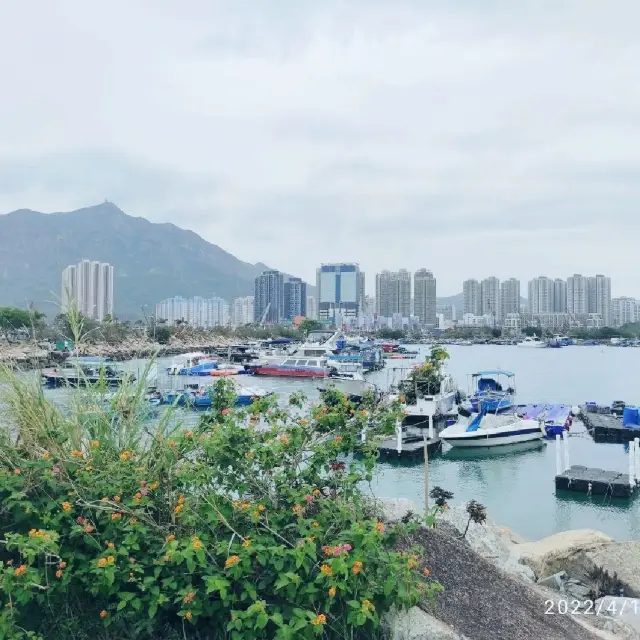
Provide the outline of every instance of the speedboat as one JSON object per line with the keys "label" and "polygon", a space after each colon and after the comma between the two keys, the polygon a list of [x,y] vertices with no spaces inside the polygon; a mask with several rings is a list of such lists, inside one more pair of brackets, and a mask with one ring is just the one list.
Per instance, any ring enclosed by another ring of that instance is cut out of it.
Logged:
{"label": "speedboat", "polygon": [[471,375],[472,383],[471,396],[469,400],[471,411],[478,412],[483,408],[485,412],[498,413],[506,411],[513,407],[515,399],[515,374],[511,372],[502,370],[484,370]]}
{"label": "speedboat", "polygon": [[263,364],[251,367],[252,372],[256,375],[260,376],[314,378],[326,378],[328,373],[327,360],[321,357],[311,358],[301,358],[289,357],[279,362]]}
{"label": "speedboat", "polygon": [[[212,369],[217,362],[201,352],[192,352],[180,355],[174,357],[169,367],[167,367],[167,374],[172,375],[200,375],[199,372],[203,372]],[[209,363],[209,366],[204,366]]]}
{"label": "speedboat", "polygon": [[376,387],[365,379],[364,374],[364,368],[361,362],[345,360],[338,361],[330,360],[327,377],[322,380],[319,385],[319,391],[325,391],[332,388],[348,395],[353,400],[361,399],[367,391],[375,391]]}
{"label": "speedboat", "polygon": [[517,343],[517,347],[534,348],[543,348],[547,346],[546,342],[542,341],[539,337],[535,336],[526,336],[521,342]]}
{"label": "speedboat", "polygon": [[132,373],[120,371],[113,362],[106,358],[94,357],[76,357],[67,359],[62,367],[58,367],[42,370],[41,375],[45,385],[52,387],[65,386],[79,387],[95,384],[103,384],[109,387],[115,387],[136,380],[136,376]]}
{"label": "speedboat", "polygon": [[454,447],[489,447],[526,442],[543,439],[546,434],[543,426],[536,420],[521,417],[515,414],[500,414],[483,412],[467,416],[460,416],[456,423],[442,430],[439,435],[441,440]]}

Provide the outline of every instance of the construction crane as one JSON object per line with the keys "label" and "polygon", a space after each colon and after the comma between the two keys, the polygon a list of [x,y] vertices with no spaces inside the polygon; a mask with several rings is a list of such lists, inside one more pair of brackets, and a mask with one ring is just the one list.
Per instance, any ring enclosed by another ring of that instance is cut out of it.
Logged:
{"label": "construction crane", "polygon": [[269,311],[270,310],[271,302],[269,302],[264,311],[261,317],[260,324],[261,328],[265,326],[265,322]]}

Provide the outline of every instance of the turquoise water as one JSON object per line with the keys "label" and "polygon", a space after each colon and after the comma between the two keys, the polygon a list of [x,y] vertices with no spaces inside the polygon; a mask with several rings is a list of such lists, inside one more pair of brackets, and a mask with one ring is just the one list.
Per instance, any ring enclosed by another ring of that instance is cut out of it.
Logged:
{"label": "turquoise water", "polygon": [[[430,486],[439,485],[455,493],[453,504],[475,499],[487,507],[491,519],[517,532],[527,539],[537,539],[566,529],[591,528],[600,530],[619,540],[640,538],[640,500],[604,500],[602,496],[556,495],[554,482],[555,470],[555,441],[541,444],[526,443],[515,450],[500,448],[482,452],[447,450],[429,460]],[[636,373],[640,366],[640,349],[601,347],[568,347],[560,349],[525,349],[512,346],[487,346],[450,347],[449,369],[461,387],[467,391],[467,375],[480,369],[501,368],[515,372],[519,403],[546,402],[576,404],[593,401],[608,405],[617,398],[628,402],[640,402]],[[373,485],[374,492],[379,496],[409,498],[418,506],[423,503],[423,466],[421,462],[413,465],[380,464]],[[587,434],[574,429],[570,441],[570,463],[627,472],[628,464],[623,444],[595,444]],[[318,397],[315,381],[248,377],[239,379],[246,384],[275,391],[284,396],[293,391],[302,390],[313,400]],[[400,377],[394,367],[409,366],[415,361],[389,361],[389,367],[373,375],[373,381],[384,387]],[[178,414],[187,422],[197,420],[197,414],[184,411]],[[133,361],[127,365],[134,370],[143,368],[143,361]],[[165,359],[158,362],[159,371],[171,360]]]}

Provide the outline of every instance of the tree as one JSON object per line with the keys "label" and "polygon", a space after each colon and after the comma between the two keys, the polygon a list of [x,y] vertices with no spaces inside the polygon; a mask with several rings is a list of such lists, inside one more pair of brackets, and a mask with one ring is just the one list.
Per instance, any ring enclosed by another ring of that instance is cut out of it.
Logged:
{"label": "tree", "polygon": [[491,331],[492,337],[496,338],[500,338],[502,334],[502,330],[499,328],[493,328]]}
{"label": "tree", "polygon": [[379,330],[378,335],[380,338],[385,339],[397,340],[405,338],[405,332],[401,330],[391,329],[386,328]]}
{"label": "tree", "polygon": [[481,504],[474,500],[472,500],[467,504],[466,511],[469,517],[465,530],[463,534],[463,538],[465,537],[469,527],[471,520],[478,524],[483,524],[486,520],[487,516],[486,512],[486,508]]}
{"label": "tree", "polygon": [[310,333],[314,331],[320,330],[323,328],[323,324],[316,320],[309,318],[305,318],[298,327],[298,331],[306,337]]}
{"label": "tree", "polygon": [[156,327],[150,327],[147,332],[148,338],[153,339],[160,344],[168,344],[170,340],[173,333],[169,327],[163,326]]}
{"label": "tree", "polygon": [[543,332],[541,328],[535,327],[526,327],[522,329],[522,331],[525,335],[530,337],[533,336],[541,337]]}

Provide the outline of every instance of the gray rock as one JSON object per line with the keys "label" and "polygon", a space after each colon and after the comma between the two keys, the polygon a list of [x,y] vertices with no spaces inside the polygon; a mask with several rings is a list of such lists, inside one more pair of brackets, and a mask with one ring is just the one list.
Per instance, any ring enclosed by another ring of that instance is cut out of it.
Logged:
{"label": "gray rock", "polygon": [[634,631],[634,639],[640,638],[640,599],[632,598],[607,596],[596,601],[594,609],[600,614],[596,617],[603,618],[611,618],[624,623]]}
{"label": "gray rock", "polygon": [[388,522],[395,522],[400,520],[410,512],[413,512],[419,516],[423,515],[419,508],[412,501],[402,498],[383,498],[385,497],[376,499],[376,504],[381,511],[383,519]]}
{"label": "gray rock", "polygon": [[562,571],[542,579],[538,581],[538,585],[548,587],[557,590],[561,590],[564,586],[567,581],[567,576],[566,572]]}
{"label": "gray rock", "polygon": [[385,624],[393,640],[467,640],[451,627],[417,607],[413,607],[407,611],[393,611],[388,614],[385,620]]}
{"label": "gray rock", "polygon": [[565,592],[570,596],[579,600],[583,600],[589,597],[591,593],[591,588],[587,586],[581,584],[571,583],[566,583],[564,586]]}
{"label": "gray rock", "polygon": [[614,542],[599,546],[585,553],[588,563],[606,570],[611,575],[617,572],[619,580],[625,585],[625,595],[632,597],[640,597],[640,541],[628,541],[624,542]]}

